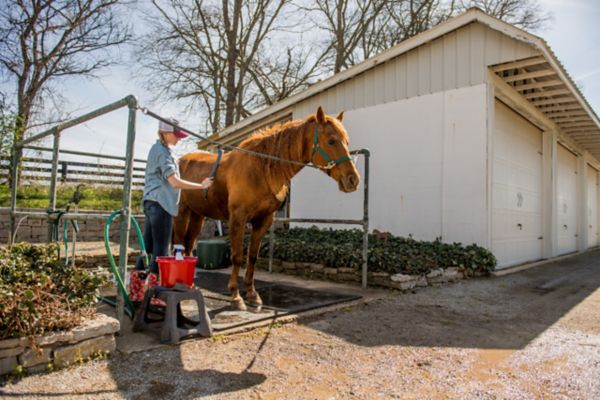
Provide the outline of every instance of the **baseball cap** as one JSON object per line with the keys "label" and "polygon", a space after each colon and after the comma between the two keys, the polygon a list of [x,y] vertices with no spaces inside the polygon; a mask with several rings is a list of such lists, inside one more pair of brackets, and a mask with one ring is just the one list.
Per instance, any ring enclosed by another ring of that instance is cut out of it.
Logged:
{"label": "baseball cap", "polygon": [[[185,138],[189,136],[189,134],[181,130],[177,129],[172,125],[168,123],[161,121],[159,121],[159,131],[166,132],[170,132],[174,133],[175,136],[179,138]],[[180,123],[175,119],[170,118],[169,120],[172,124],[177,125]]]}

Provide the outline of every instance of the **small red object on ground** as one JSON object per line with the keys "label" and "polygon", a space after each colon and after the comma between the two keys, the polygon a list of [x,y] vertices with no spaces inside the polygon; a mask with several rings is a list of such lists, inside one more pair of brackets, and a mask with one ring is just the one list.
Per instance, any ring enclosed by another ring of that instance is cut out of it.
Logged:
{"label": "small red object on ground", "polygon": [[194,284],[194,274],[197,261],[197,257],[186,257],[182,260],[177,260],[172,256],[168,257],[157,257],[156,261],[158,262],[160,274],[160,285],[164,287],[173,287],[178,282],[191,286]]}

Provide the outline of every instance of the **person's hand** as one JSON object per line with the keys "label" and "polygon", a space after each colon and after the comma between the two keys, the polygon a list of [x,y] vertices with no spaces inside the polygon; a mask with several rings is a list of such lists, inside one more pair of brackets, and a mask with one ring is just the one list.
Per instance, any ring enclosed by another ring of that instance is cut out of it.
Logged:
{"label": "person's hand", "polygon": [[213,183],[213,179],[212,177],[208,177],[203,180],[201,184],[203,185],[204,189],[208,189]]}

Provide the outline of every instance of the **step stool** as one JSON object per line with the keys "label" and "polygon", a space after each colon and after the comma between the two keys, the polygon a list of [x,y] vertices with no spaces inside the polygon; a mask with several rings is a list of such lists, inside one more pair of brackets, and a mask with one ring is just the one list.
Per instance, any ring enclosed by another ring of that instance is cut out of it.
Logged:
{"label": "step stool", "polygon": [[[210,337],[212,333],[211,321],[206,310],[204,299],[200,290],[191,288],[185,285],[177,284],[172,288],[168,288],[156,286],[147,290],[139,310],[136,313],[133,326],[133,331],[151,331],[160,335],[161,343],[177,344],[182,337],[190,335],[200,335],[204,337]],[[180,303],[185,300],[195,300],[199,314],[199,321],[194,321],[185,317],[182,312]],[[156,313],[150,309],[150,300],[155,297],[162,300],[166,303],[166,310],[164,314],[164,318],[152,319],[147,315],[151,310],[154,315]],[[185,328],[186,325],[191,326],[191,328]]]}

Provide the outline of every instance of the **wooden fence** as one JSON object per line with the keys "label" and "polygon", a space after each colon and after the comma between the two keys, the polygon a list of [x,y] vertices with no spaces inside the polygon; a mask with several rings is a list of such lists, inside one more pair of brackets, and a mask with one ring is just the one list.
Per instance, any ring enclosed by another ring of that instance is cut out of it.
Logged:
{"label": "wooden fence", "polygon": [[[122,188],[125,176],[124,169],[124,161],[117,161],[113,164],[107,163],[94,163],[77,161],[63,160],[59,160],[59,165],[58,176],[59,182],[67,184],[84,184],[97,187],[115,187]],[[39,185],[50,185],[52,161],[51,159],[37,157],[24,157],[22,161],[20,184],[28,183]],[[143,189],[144,183],[145,169],[145,165],[142,161],[137,161],[133,168],[134,172],[132,186],[134,190]],[[6,182],[10,174],[10,158],[3,155],[0,159],[0,182]]]}

